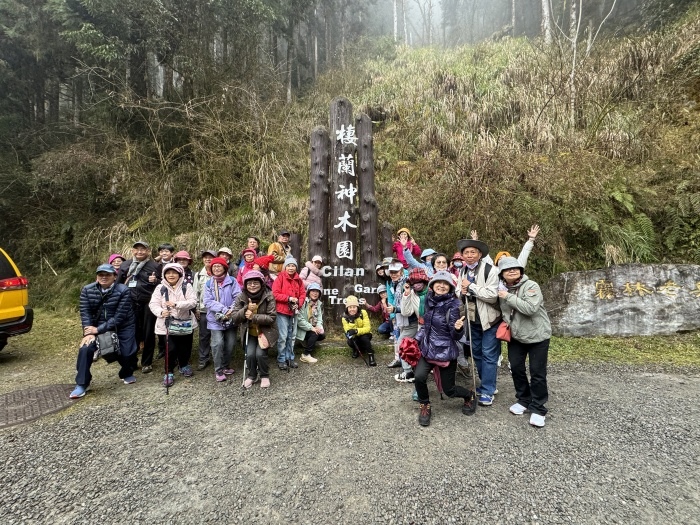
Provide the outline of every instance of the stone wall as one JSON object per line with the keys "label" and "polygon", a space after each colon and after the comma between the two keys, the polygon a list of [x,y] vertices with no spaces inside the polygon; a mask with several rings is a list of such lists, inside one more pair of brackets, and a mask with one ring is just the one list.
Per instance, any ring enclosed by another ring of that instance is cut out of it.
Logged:
{"label": "stone wall", "polygon": [[554,335],[563,336],[588,336],[607,335],[611,336],[666,335],[700,329],[700,265],[660,265],[626,264],[593,271],[564,273],[551,280],[543,289],[547,309],[550,316]]}

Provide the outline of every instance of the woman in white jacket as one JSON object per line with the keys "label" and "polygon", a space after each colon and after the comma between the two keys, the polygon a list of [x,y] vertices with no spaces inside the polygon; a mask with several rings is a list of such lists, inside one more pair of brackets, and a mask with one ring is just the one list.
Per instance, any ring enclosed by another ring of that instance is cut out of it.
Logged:
{"label": "woman in white jacket", "polygon": [[167,263],[163,269],[163,281],[154,291],[149,304],[151,311],[157,318],[155,329],[156,334],[166,336],[167,357],[166,361],[167,365],[163,382],[163,386],[170,387],[174,382],[174,374],[175,364],[178,363],[181,374],[186,377],[190,377],[194,374],[189,364],[192,348],[194,328],[196,321],[193,311],[197,303],[196,295],[193,286],[184,282],[184,270],[182,266],[176,263]]}

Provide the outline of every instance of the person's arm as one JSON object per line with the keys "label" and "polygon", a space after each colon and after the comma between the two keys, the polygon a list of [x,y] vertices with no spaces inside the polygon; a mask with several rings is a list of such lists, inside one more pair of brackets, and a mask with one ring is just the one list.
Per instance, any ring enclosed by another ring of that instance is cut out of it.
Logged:
{"label": "person's arm", "polygon": [[460,311],[460,303],[458,299],[457,301],[453,301],[452,305],[450,306],[449,315],[450,322],[449,329],[450,327],[451,336],[453,340],[458,341],[463,337],[464,333],[464,327],[463,323],[461,327],[458,331],[455,327],[455,322],[462,317],[462,313]]}
{"label": "person's arm", "polygon": [[541,228],[535,223],[528,231],[528,240],[524,245],[520,253],[517,258],[522,267],[525,268],[530,254],[534,246],[534,242]]}
{"label": "person's arm", "polygon": [[281,275],[273,282],[272,289],[272,293],[274,297],[277,302],[288,303],[289,295],[285,293],[284,294],[282,288],[283,278]]}
{"label": "person's arm", "polygon": [[248,305],[247,299],[240,294],[237,298],[234,303],[232,312],[231,317],[233,324],[239,325],[247,321],[245,315]]}
{"label": "person's arm", "polygon": [[204,304],[206,309],[212,311],[216,313],[224,313],[229,309],[223,305],[223,304],[216,300],[213,288],[216,284],[212,278],[204,287]]}
{"label": "person's arm", "polygon": [[162,317],[163,308],[163,303],[164,297],[161,293],[161,285],[159,285],[151,296],[149,303],[149,308],[153,314],[157,317]]}
{"label": "person's arm", "polygon": [[543,301],[543,295],[538,284],[533,282],[528,281],[523,285],[524,287],[520,298],[518,295],[509,293],[505,298],[506,303],[521,314],[528,316],[534,315],[538,310]]}
{"label": "person's arm", "polygon": [[307,331],[312,330],[313,327],[306,316],[307,308],[303,304],[298,310],[295,316],[297,321],[297,325],[300,330]]}
{"label": "person's arm", "polygon": [[404,259],[408,264],[410,268],[424,268],[425,270],[425,265],[422,263],[417,261],[411,253],[411,252],[407,246],[403,251],[403,255]]}
{"label": "person's arm", "polygon": [[414,314],[418,314],[420,302],[420,299],[416,293],[411,289],[407,295],[406,293],[402,294],[400,308],[401,314],[408,317]]}
{"label": "person's arm", "polygon": [[393,246],[393,250],[396,254],[396,258],[403,264],[404,268],[408,268],[408,264],[404,257],[404,248],[401,242],[400,241],[396,241]]}
{"label": "person's arm", "polygon": [[81,319],[82,328],[85,329],[85,328],[93,325],[92,314],[90,306],[89,296],[87,290],[89,285],[83,287],[80,293],[79,308]]}
{"label": "person's arm", "polygon": [[350,322],[345,319],[345,316],[341,318],[343,329],[343,330],[346,334],[350,330],[356,329],[355,324]]}
{"label": "person's arm", "polygon": [[378,313],[382,310],[382,306],[381,301],[375,305],[371,305],[367,302],[365,306],[367,310],[373,313]]}
{"label": "person's arm", "polygon": [[[265,312],[261,310],[259,305],[257,313],[253,314],[250,320],[253,323],[259,326],[264,326],[269,327],[275,324],[277,312],[276,311],[276,307],[274,299],[270,296],[263,295],[260,305],[265,304],[266,306]],[[269,297],[269,299],[265,301],[265,297]]]}
{"label": "person's arm", "polygon": [[413,240],[411,250],[414,256],[416,257],[420,257],[422,250],[420,246],[414,241]]}
{"label": "person's arm", "polygon": [[286,257],[286,253],[279,243],[272,243],[268,249],[268,255],[273,255],[273,263],[278,264],[283,264]]}

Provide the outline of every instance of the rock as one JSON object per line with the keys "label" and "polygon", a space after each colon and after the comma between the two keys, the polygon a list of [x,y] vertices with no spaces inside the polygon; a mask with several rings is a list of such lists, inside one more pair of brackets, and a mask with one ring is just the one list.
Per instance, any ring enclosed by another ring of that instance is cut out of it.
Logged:
{"label": "rock", "polygon": [[550,281],[543,289],[546,307],[552,322],[553,335],[561,336],[599,336],[669,335],[679,332],[700,330],[700,265],[659,265],[625,264],[592,271],[563,273]]}

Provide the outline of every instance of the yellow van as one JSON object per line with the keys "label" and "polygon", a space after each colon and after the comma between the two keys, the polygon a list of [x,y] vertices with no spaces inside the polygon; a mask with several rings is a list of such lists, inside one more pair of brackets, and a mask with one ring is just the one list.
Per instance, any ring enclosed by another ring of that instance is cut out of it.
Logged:
{"label": "yellow van", "polygon": [[29,332],[33,324],[33,311],[28,305],[28,279],[22,275],[18,268],[6,252],[0,247],[0,351],[7,345],[7,338],[13,336]]}

